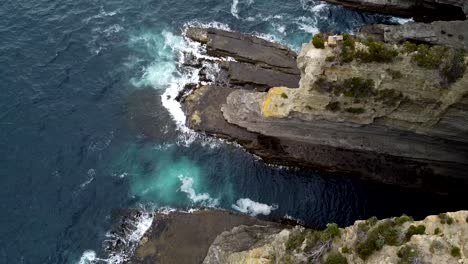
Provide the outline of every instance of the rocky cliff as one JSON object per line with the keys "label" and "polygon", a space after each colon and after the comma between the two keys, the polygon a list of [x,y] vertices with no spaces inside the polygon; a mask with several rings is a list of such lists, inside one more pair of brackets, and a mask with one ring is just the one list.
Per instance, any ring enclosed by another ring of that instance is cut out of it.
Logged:
{"label": "rocky cliff", "polygon": [[325,263],[329,264],[364,263],[397,263],[401,264],[420,263],[468,263],[468,210],[425,217],[423,221],[414,221],[411,217],[405,216],[380,220],[373,218],[363,221],[356,221],[354,225],[344,228],[340,228],[333,224],[329,224],[326,229],[319,231],[298,226],[277,231],[264,226],[239,226],[222,233],[214,240],[203,262],[204,264],[249,263]]}
{"label": "rocky cliff", "polygon": [[[192,213],[182,212],[156,213],[151,226],[142,237],[133,255],[124,263],[165,263],[190,264],[194,263],[217,264],[261,263],[265,264],[302,263],[348,264],[375,263],[396,263],[400,264],[421,263],[445,264],[468,263],[468,211],[461,211],[429,216],[419,222],[406,215],[379,220],[375,217],[365,220],[359,220],[350,226],[341,228],[334,224],[329,224],[322,230],[301,226],[291,221],[282,223],[263,221],[244,215],[218,210],[201,210]],[[127,230],[125,226],[116,228]],[[124,242],[119,246],[129,246]],[[131,214],[139,213],[134,210]]]}
{"label": "rocky cliff", "polygon": [[[222,69],[210,85],[202,85],[188,96],[185,101],[190,126],[197,130],[235,140],[249,150],[269,162],[341,172],[387,183],[427,188],[442,192],[449,192],[467,184],[468,154],[468,118],[466,104],[468,97],[468,76],[466,72],[466,53],[456,47],[464,46],[464,39],[452,47],[419,45],[409,42],[402,44],[383,43],[366,37],[340,36],[318,36],[313,43],[306,44],[297,58],[297,69],[292,61],[296,59],[296,55],[285,47],[273,45],[262,40],[236,33],[226,33],[216,30],[208,30],[203,39],[208,53],[232,60],[220,63]],[[232,63],[238,64],[241,71],[250,74],[235,74],[231,67]],[[273,78],[254,72],[262,72],[266,70],[271,71]],[[247,52],[237,47],[250,49],[253,44],[253,50],[266,52]],[[300,72],[300,81],[295,80],[296,72]],[[257,76],[255,82],[249,81],[251,75]],[[277,61],[278,57],[284,60],[281,66]],[[239,87],[239,82],[250,85]],[[200,33],[206,29],[195,29]]]}

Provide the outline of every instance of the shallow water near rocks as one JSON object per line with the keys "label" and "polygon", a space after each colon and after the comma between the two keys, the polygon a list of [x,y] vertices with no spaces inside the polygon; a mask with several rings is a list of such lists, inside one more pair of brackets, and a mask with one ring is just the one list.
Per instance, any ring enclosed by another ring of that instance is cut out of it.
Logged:
{"label": "shallow water near rocks", "polygon": [[[0,263],[68,263],[111,262],[102,247],[111,225],[112,209],[132,207],[184,209],[203,206],[237,210],[273,220],[288,216],[315,227],[334,221],[343,226],[374,215],[385,217],[407,213],[418,217],[459,208],[460,204],[447,196],[443,197],[353,180],[342,177],[267,166],[235,145],[189,133],[181,125],[181,113],[174,101],[163,94],[187,78],[177,67],[179,51],[190,48],[180,35],[186,25],[209,25],[253,34],[277,41],[297,50],[317,31],[352,31],[364,24],[392,20],[387,17],[357,13],[314,1],[268,1],[264,0],[206,1],[86,1],[6,1],[0,7],[1,92],[0,97],[0,177],[2,189],[0,196]],[[145,218],[140,226],[144,229],[152,219]]]}

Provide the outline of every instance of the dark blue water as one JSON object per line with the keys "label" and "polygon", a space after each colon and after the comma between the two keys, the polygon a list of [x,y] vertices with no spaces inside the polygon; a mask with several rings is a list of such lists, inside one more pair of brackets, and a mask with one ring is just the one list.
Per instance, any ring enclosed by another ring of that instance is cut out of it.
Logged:
{"label": "dark blue water", "polygon": [[277,219],[287,215],[319,227],[330,221],[345,225],[357,219],[376,215],[382,217],[406,213],[420,216],[456,208],[456,204],[446,205],[447,197],[437,197],[334,176],[269,167],[235,146],[178,131],[172,115],[162,106],[161,95],[183,78],[177,71],[178,51],[188,47],[181,36],[182,28],[188,24],[211,25],[259,35],[278,41],[297,49],[311,38],[311,33],[319,31],[352,31],[364,24],[392,20],[386,17],[356,13],[314,1],[281,1],[253,0],[225,1],[215,0],[173,1],[165,0],[59,1],[55,0],[19,1],[4,0],[0,5],[0,147],[0,263],[77,263],[85,250],[93,250],[102,258],[106,257],[101,249],[111,222],[110,216],[113,209],[140,206],[182,208],[209,206],[243,210],[246,204],[254,207],[252,212],[268,219]]}

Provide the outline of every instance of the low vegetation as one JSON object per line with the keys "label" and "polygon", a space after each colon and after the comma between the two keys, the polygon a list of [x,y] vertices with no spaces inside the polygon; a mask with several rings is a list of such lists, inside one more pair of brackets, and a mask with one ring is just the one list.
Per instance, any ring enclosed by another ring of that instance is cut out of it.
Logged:
{"label": "low vegetation", "polygon": [[397,105],[404,97],[402,93],[398,91],[396,91],[392,89],[385,89],[378,91],[378,93],[376,99],[376,100],[381,102],[385,105],[391,107],[393,107]]}
{"label": "low vegetation", "polygon": [[459,258],[460,256],[461,258],[461,252],[460,248],[456,246],[452,246],[451,250],[450,253],[451,251],[451,256]]}
{"label": "low vegetation", "polygon": [[416,249],[410,246],[404,246],[398,251],[397,255],[400,259],[399,258],[398,264],[406,264],[421,263],[417,261],[418,257],[418,253]]}
{"label": "low vegetation", "polygon": [[288,95],[287,94],[283,92],[281,95],[282,98],[287,99],[288,97]]}
{"label": "low vegetation", "polygon": [[405,215],[403,215],[401,216],[396,218],[395,221],[398,225],[402,225],[403,223],[413,221],[413,218],[409,216]]}
{"label": "low vegetation", "polygon": [[323,39],[323,35],[321,34],[317,34],[313,36],[312,43],[314,47],[320,49],[324,49],[325,47],[325,41]]}
{"label": "low vegetation", "polygon": [[400,233],[395,222],[393,220],[387,219],[378,224],[374,227],[370,229],[365,240],[357,244],[356,251],[360,258],[365,260],[376,251],[380,250],[385,245],[390,245],[395,246],[400,244]]}
{"label": "low vegetation", "polygon": [[329,254],[326,259],[325,258],[324,264],[346,264],[348,263],[347,259],[343,255],[338,252],[332,252],[334,253]]}
{"label": "low vegetation", "polygon": [[413,235],[420,235],[425,234],[425,229],[426,229],[424,225],[419,225],[417,226],[411,225],[406,232],[405,237],[406,241],[409,241]]}
{"label": "low vegetation", "polygon": [[442,213],[438,215],[439,218],[441,223],[443,224],[447,224],[449,225],[453,224],[454,220],[453,218],[449,216],[445,213]]}
{"label": "low vegetation", "polygon": [[398,56],[398,51],[392,47],[388,46],[384,43],[376,42],[369,38],[367,41],[363,42],[367,47],[367,50],[360,50],[356,51],[356,58],[359,58],[363,62],[369,63],[374,62],[385,63],[392,62],[395,57]]}
{"label": "low vegetation", "polygon": [[467,67],[465,61],[465,51],[462,49],[455,49],[447,47],[441,46],[430,46],[423,44],[417,46],[417,49],[412,58],[413,62],[420,67],[427,69],[431,69],[438,70],[441,76],[447,84],[453,83],[463,76],[465,72]]}

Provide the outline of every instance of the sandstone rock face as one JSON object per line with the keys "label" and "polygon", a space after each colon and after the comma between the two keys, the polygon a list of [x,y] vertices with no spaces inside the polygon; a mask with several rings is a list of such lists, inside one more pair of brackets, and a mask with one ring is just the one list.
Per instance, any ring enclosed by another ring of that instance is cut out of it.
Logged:
{"label": "sandstone rock face", "polygon": [[364,26],[360,30],[359,35],[364,38],[371,37],[376,40],[391,43],[401,43],[405,41],[409,41],[419,43],[426,43],[432,45],[440,45],[449,46],[457,48],[468,48],[468,20],[463,21],[438,21],[430,23],[409,23],[401,25],[385,25],[381,24]]}
{"label": "sandstone rock face", "polygon": [[413,17],[416,21],[429,22],[440,20],[446,21],[453,20],[465,20],[468,13],[468,5],[466,1],[462,0],[325,0],[328,2],[341,5],[348,8],[363,11],[374,12],[391,15],[405,17]]}
{"label": "sandstone rock face", "polygon": [[[468,263],[468,211],[459,211],[435,216],[429,216],[421,221],[414,221],[408,217],[402,217],[379,220],[371,219],[364,221],[356,221],[354,225],[341,229],[337,233],[328,231],[319,232],[298,226],[278,231],[271,228],[253,226],[249,227],[244,226],[236,227],[219,235],[211,246],[203,263],[207,264],[238,263],[322,263],[332,256],[339,255],[349,263],[357,264],[366,263],[374,264],[391,263]],[[380,246],[367,253],[360,249],[360,245],[371,239],[377,239]],[[419,232],[410,232],[408,231],[418,226]]]}

